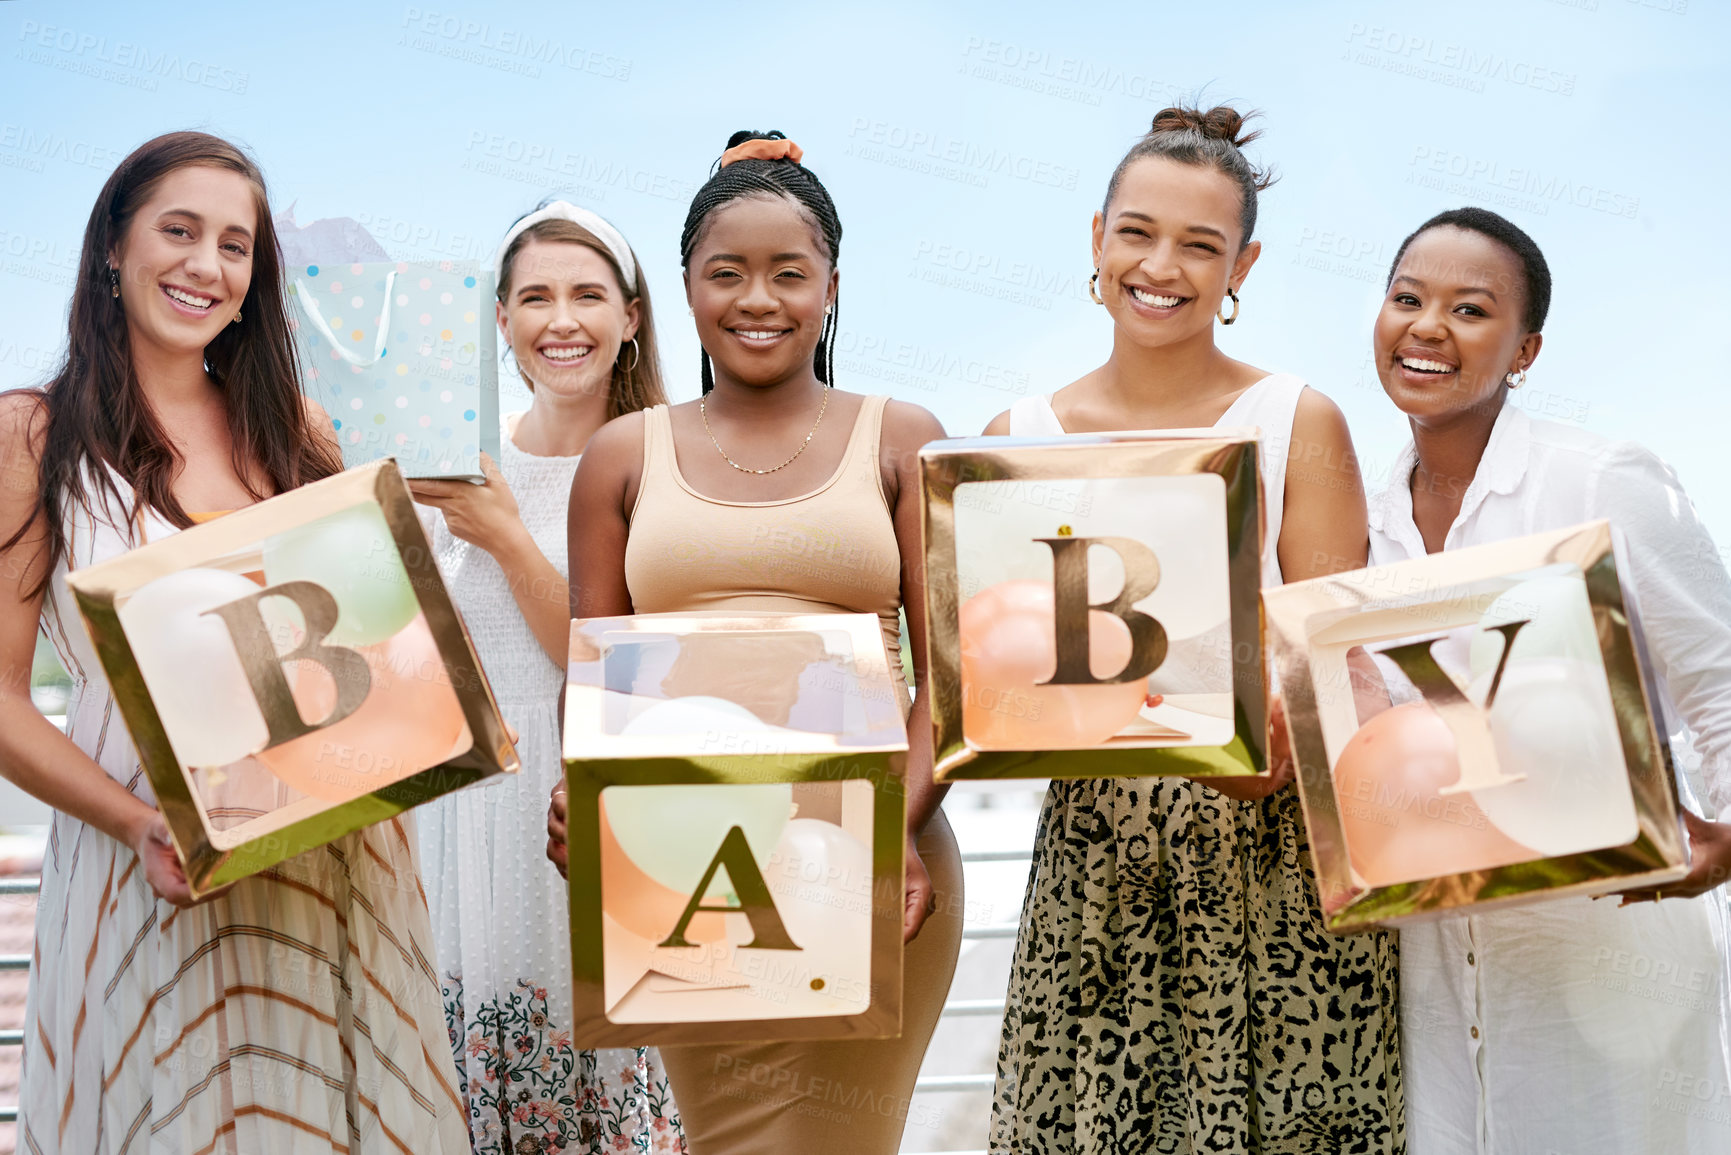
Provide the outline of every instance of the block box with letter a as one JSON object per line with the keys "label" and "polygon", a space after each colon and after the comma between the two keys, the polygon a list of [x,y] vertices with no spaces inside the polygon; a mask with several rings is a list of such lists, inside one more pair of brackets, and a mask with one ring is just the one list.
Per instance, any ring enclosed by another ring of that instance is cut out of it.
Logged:
{"label": "block box with letter a", "polygon": [[900,1030],[905,731],[900,671],[891,669],[875,614],[713,615],[653,614],[574,621],[565,708],[570,908],[574,974],[574,1041],[585,1047],[892,1036]]}

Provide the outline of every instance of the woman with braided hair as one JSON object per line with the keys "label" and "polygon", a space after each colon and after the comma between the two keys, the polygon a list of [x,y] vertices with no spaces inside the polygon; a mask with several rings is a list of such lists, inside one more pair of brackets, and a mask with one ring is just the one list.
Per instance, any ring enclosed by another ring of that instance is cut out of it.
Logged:
{"label": "woman with braided hair", "polygon": [[[570,538],[573,616],[689,611],[877,613],[893,670],[899,662],[898,611],[906,607],[917,681],[924,677],[922,576],[917,450],[945,433],[933,415],[916,406],[834,389],[833,361],[841,226],[833,202],[794,144],[779,133],[735,133],[711,178],[695,195],[680,242],[687,296],[703,347],[701,399],[623,416],[595,434],[572,483]],[[960,857],[932,782],[929,720],[920,694],[909,722],[903,1022],[900,1038],[719,1046],[663,1047],[661,1052],[694,1155],[754,1151],[888,1154],[897,1150],[919,1066],[953,975],[962,930]],[[548,854],[564,868],[564,797],[554,795]]]}

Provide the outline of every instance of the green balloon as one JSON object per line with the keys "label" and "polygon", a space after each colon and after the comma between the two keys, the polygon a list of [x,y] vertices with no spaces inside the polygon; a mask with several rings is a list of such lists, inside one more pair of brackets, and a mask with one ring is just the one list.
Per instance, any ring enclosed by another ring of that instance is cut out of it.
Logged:
{"label": "green balloon", "polygon": [[1594,620],[1584,581],[1578,574],[1545,573],[1511,587],[1491,604],[1480,619],[1481,632],[1474,637],[1469,650],[1472,675],[1477,678],[1494,670],[1502,651],[1502,638],[1490,632],[1495,626],[1519,620],[1528,621],[1516,637],[1509,661],[1520,662],[1540,658],[1564,658],[1598,665],[1601,660]]}
{"label": "green balloon", "polygon": [[406,626],[419,612],[418,601],[383,513],[377,505],[363,503],[267,538],[262,551],[267,586],[300,580],[313,582],[331,592],[339,607],[338,622],[326,640],[334,645],[359,646],[385,641]]}
{"label": "green balloon", "polygon": [[[765,868],[791,813],[792,789],[791,784],[653,785],[610,787],[601,793],[608,820],[619,845],[638,867],[660,884],[688,894],[693,890],[712,861],[729,829],[740,825],[759,868]],[[725,872],[718,871],[708,893],[716,898],[730,890]]]}

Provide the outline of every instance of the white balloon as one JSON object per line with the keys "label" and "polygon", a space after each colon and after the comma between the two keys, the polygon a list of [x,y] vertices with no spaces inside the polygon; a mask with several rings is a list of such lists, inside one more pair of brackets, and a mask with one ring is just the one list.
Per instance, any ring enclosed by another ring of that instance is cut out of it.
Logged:
{"label": "white balloon", "polygon": [[[1473,800],[1507,836],[1550,857],[1625,845],[1637,836],[1637,821],[1619,734],[1603,668],[1570,658],[1511,658],[1488,718],[1502,771],[1527,775],[1523,781],[1472,792]],[[1469,695],[1481,702],[1489,681],[1489,674],[1473,682]]]}
{"label": "white balloon", "polygon": [[1470,660],[1473,678],[1493,672],[1503,649],[1502,635],[1493,632],[1493,627],[1522,619],[1528,622],[1517,634],[1510,657],[1511,662],[1529,658],[1566,658],[1598,665],[1602,662],[1592,611],[1583,579],[1577,571],[1574,575],[1548,574],[1523,581],[1499,596],[1480,618],[1480,631],[1471,641]]}
{"label": "white balloon", "polygon": [[269,735],[225,623],[206,611],[261,591],[257,584],[238,574],[208,568],[192,568],[159,578],[136,590],[116,612],[176,756],[188,767],[228,765],[262,748]]}
{"label": "white balloon", "polygon": [[[791,1001],[834,1000],[836,1013],[857,1013],[869,1006],[873,883],[871,849],[838,825],[816,819],[796,818],[788,822],[765,870],[765,878],[788,935],[801,949],[798,956],[775,970]],[[750,925],[743,915],[729,915],[729,937],[738,942],[749,941]]]}

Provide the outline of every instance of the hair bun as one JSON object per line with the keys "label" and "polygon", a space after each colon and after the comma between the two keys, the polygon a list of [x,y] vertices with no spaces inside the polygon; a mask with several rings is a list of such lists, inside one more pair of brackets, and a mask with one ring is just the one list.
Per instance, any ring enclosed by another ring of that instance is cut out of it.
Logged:
{"label": "hair bun", "polygon": [[1260,130],[1243,131],[1246,121],[1260,114],[1255,113],[1243,114],[1228,105],[1218,105],[1206,110],[1182,105],[1164,108],[1153,117],[1149,135],[1173,132],[1194,132],[1206,138],[1224,141],[1236,148],[1242,148],[1261,136]]}
{"label": "hair bun", "polygon": [[726,148],[730,149],[751,140],[781,140],[786,139],[785,134],[778,130],[763,131],[751,130],[740,130],[733,133],[728,139]]}

